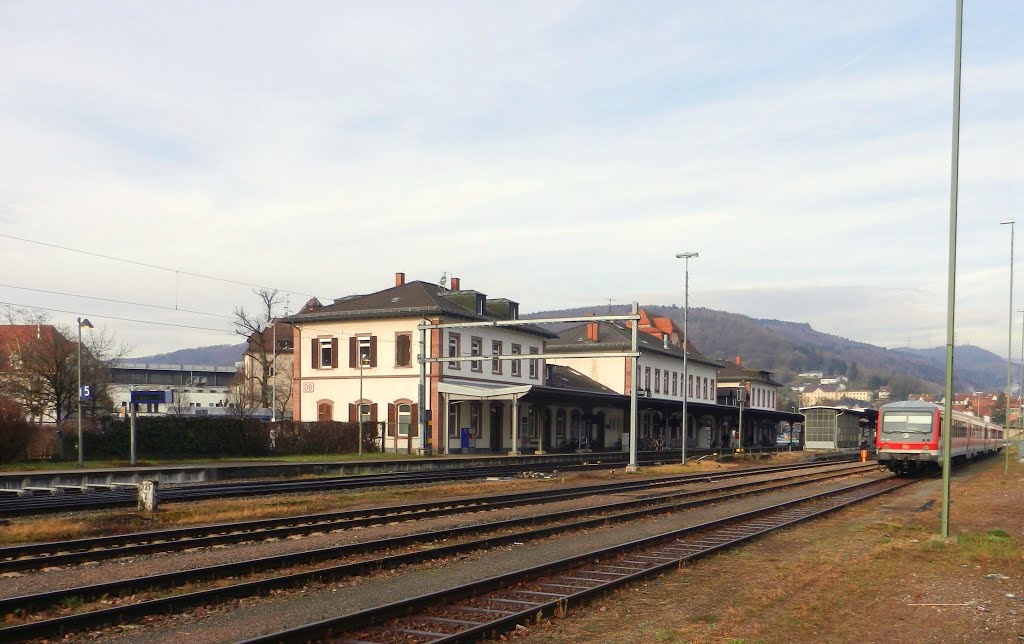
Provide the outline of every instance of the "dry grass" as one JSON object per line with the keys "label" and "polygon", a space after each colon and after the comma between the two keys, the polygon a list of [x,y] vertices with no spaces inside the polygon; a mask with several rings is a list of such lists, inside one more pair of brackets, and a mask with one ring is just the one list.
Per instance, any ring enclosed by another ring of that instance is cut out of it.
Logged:
{"label": "dry grass", "polygon": [[722,643],[784,642],[791,644],[830,642],[1017,642],[1024,633],[1024,479],[1024,466],[1014,463],[1009,478],[1002,475],[1002,463],[992,460],[976,465],[953,480],[952,539],[935,538],[939,525],[938,483],[923,483],[907,492],[866,503],[830,517],[763,538],[737,550],[720,554],[595,602],[588,611],[575,610],[541,629],[533,629],[526,641],[559,643],[600,641],[608,643],[661,642]]}

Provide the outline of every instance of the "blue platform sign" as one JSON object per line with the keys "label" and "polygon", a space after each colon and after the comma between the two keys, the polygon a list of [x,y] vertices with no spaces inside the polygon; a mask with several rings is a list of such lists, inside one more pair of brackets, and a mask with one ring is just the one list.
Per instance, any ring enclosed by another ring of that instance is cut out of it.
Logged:
{"label": "blue platform sign", "polygon": [[82,385],[79,392],[80,396],[79,397],[80,401],[87,401],[92,400],[93,394],[91,385]]}

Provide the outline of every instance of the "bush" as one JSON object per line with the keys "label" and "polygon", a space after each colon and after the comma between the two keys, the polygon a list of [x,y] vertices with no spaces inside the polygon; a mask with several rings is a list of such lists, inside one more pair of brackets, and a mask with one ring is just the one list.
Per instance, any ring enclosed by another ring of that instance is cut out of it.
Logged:
{"label": "bush", "polygon": [[34,428],[25,418],[26,412],[20,405],[9,399],[0,397],[0,463],[8,463],[26,460],[28,456],[28,450]]}
{"label": "bush", "polygon": [[[280,421],[276,423],[241,417],[148,416],[136,418],[137,457],[142,458],[219,458],[338,453],[356,452],[358,445],[358,423]],[[105,458],[122,459],[128,456],[130,448],[130,420],[110,419],[84,437],[87,458]],[[364,426],[364,452],[379,451],[371,426]]]}

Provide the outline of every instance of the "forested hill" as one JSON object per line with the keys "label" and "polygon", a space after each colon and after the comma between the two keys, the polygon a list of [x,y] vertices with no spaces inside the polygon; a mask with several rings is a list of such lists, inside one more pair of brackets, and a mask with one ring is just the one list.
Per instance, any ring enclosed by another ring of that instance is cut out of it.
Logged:
{"label": "forested hill", "polygon": [[126,358],[127,361],[151,363],[156,364],[181,364],[219,366],[235,366],[236,362],[241,362],[247,346],[245,342],[233,345],[216,345],[182,349],[167,353],[148,356]]}
{"label": "forested hill", "polygon": [[[755,319],[748,316],[703,308],[691,308],[689,312],[689,330],[691,338],[701,353],[709,357],[733,360],[738,355],[745,366],[769,370],[781,382],[794,385],[803,382],[796,374],[808,371],[821,371],[828,375],[847,375],[853,386],[875,388],[884,385],[892,386],[894,399],[904,399],[907,393],[941,390],[944,377],[944,353],[942,349],[923,351],[885,348],[817,331],[805,323]],[[993,354],[974,346],[957,347],[957,389],[990,389],[1005,386],[1006,362]],[[606,305],[532,313],[523,317],[553,317],[608,313],[610,308]],[[672,318],[682,328],[683,309],[676,306],[643,305],[650,314]],[[611,306],[611,311],[616,314],[628,313],[628,306]]]}

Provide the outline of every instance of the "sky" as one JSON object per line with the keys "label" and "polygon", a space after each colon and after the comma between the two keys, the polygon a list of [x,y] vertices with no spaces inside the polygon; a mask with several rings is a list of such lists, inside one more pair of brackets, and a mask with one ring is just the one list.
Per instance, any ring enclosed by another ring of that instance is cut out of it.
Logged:
{"label": "sky", "polygon": [[[850,1],[494,2],[69,2],[0,0],[0,302],[17,308],[44,307],[56,323],[71,325],[83,314],[143,355],[240,341],[229,323],[234,308],[256,308],[255,285],[289,292],[278,313],[294,312],[313,295],[323,300],[390,288],[397,271],[424,282],[457,275],[463,287],[520,302],[523,313],[607,303],[683,304],[684,268],[677,252],[700,252],[689,264],[689,305],[809,324],[821,331],[884,346],[930,347],[945,344],[955,7],[954,0]],[[956,339],[1007,355],[1011,229],[999,221],[1018,216],[1024,234],[1024,39],[1024,3],[967,0],[964,21],[957,272]],[[1013,307],[1024,309],[1024,271],[1017,270]],[[1015,356],[1024,319],[1014,314]],[[1024,261],[1023,234],[1014,257]]]}

